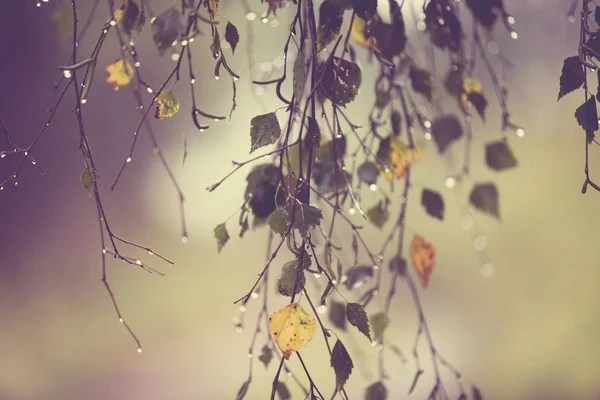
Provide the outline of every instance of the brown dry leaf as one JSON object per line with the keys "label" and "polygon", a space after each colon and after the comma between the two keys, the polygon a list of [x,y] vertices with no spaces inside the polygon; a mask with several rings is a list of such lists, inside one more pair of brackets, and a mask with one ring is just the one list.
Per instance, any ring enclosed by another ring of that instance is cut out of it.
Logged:
{"label": "brown dry leaf", "polygon": [[289,359],[292,353],[298,350],[307,344],[315,334],[316,324],[314,317],[306,312],[298,303],[292,303],[272,313],[269,319],[270,330],[274,340],[282,352],[285,359]]}
{"label": "brown dry leaf", "polygon": [[204,5],[207,10],[211,16],[215,16],[218,12],[219,4],[219,0],[204,0]]}
{"label": "brown dry leaf", "polygon": [[117,90],[121,87],[127,85],[131,80],[134,74],[134,70],[131,64],[126,60],[121,58],[110,64],[106,67],[107,75],[107,83],[112,84],[114,89]]}
{"label": "brown dry leaf", "polygon": [[429,284],[430,276],[435,265],[436,252],[431,242],[419,235],[415,235],[410,246],[410,255],[414,266],[422,282],[423,288],[427,288]]}

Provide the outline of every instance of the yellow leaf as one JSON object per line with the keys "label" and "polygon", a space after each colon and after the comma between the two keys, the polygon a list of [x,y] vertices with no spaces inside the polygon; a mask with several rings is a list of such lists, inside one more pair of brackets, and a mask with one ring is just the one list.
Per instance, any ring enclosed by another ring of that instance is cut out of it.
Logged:
{"label": "yellow leaf", "polygon": [[424,288],[428,287],[431,274],[435,265],[436,252],[431,242],[419,235],[415,235],[410,246],[410,255],[414,266],[422,282]]}
{"label": "yellow leaf", "polygon": [[297,351],[308,343],[315,334],[316,324],[314,317],[306,312],[298,303],[292,303],[272,313],[269,319],[270,330],[274,340],[282,352],[286,361],[291,356],[292,352]]}
{"label": "yellow leaf", "polygon": [[365,20],[355,15],[352,26],[351,34],[351,38],[357,43],[367,48],[371,48],[371,40],[366,37],[367,24]]}
{"label": "yellow leaf", "polygon": [[132,65],[125,59],[121,58],[110,64],[106,67],[107,75],[107,83],[112,84],[114,89],[117,90],[121,87],[129,84],[133,76],[134,72]]}
{"label": "yellow leaf", "polygon": [[461,99],[463,107],[467,110],[469,102],[468,97],[471,93],[476,93],[483,94],[483,87],[480,81],[475,77],[466,77],[463,81],[463,92],[461,95]]}
{"label": "yellow leaf", "polygon": [[172,90],[163,90],[158,96],[155,101],[156,101],[157,105],[155,113],[155,119],[162,119],[169,118],[175,115],[178,111],[180,107],[180,103],[179,100]]}
{"label": "yellow leaf", "polygon": [[[384,176],[390,183],[395,176],[398,179],[404,178],[407,168],[411,166],[413,162],[421,161],[423,152],[421,148],[418,146],[414,149],[412,149],[398,138],[392,138],[390,145],[389,153],[383,161],[388,163],[389,169],[387,172],[383,171]],[[380,171],[382,169],[380,165],[379,167]]]}

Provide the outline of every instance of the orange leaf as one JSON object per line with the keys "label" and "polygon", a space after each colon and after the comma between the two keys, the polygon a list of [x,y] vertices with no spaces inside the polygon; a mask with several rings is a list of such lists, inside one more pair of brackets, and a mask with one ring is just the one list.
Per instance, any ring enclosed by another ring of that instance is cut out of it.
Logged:
{"label": "orange leaf", "polygon": [[435,265],[435,259],[436,255],[435,250],[431,242],[419,235],[415,235],[410,246],[410,255],[414,266],[422,282],[424,288],[428,287],[431,274]]}
{"label": "orange leaf", "polygon": [[366,30],[367,28],[367,24],[365,20],[355,15],[352,26],[351,35],[352,39],[357,43],[367,48],[371,48],[371,39],[367,38],[367,34]]}
{"label": "orange leaf", "polygon": [[127,85],[131,80],[133,76],[134,72],[132,65],[126,60],[121,58],[110,64],[106,67],[107,75],[107,83],[112,84],[114,89],[117,90],[121,87]]}

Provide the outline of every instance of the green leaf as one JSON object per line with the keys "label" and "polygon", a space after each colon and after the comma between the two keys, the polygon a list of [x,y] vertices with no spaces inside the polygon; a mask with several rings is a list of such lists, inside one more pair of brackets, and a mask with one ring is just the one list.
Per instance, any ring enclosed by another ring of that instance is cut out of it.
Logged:
{"label": "green leaf", "polygon": [[240,388],[236,396],[236,400],[242,400],[246,396],[250,382],[250,378],[249,380],[245,381]]}
{"label": "green leaf", "polygon": [[329,308],[329,318],[332,323],[336,328],[344,330],[346,329],[346,308],[344,303],[333,301],[331,301]]}
{"label": "green leaf", "polygon": [[398,255],[397,255],[389,261],[389,268],[391,272],[395,272],[396,271],[400,276],[404,276],[406,275],[406,271],[407,265],[406,260],[405,260]]}
{"label": "green leaf", "polygon": [[273,144],[278,140],[281,135],[281,128],[275,112],[271,112],[266,114],[256,116],[251,121],[250,129],[251,143],[251,148],[250,153],[254,152],[256,149]]}
{"label": "green leaf", "polygon": [[353,0],[352,2],[355,13],[362,19],[366,21],[370,21],[377,13],[377,8],[378,0]]}
{"label": "green leaf", "polygon": [[304,91],[304,87],[306,82],[306,68],[304,55],[299,51],[296,56],[293,68],[293,92],[296,102],[299,102],[301,98]]}
{"label": "green leaf", "polygon": [[291,394],[284,382],[279,381],[277,384],[276,391],[277,395],[278,395],[280,400],[287,400],[291,399]]}
{"label": "green leaf", "polygon": [[354,100],[358,93],[362,80],[362,72],[359,66],[352,62],[334,56],[333,59],[324,65],[323,77],[321,83],[321,87],[325,96],[337,105],[344,106]]}
{"label": "green leaf", "polygon": [[289,226],[287,221],[284,215],[284,211],[282,208],[278,208],[269,216],[268,221],[269,225],[273,231],[279,234],[283,237],[287,231]]}
{"label": "green leaf", "polygon": [[234,25],[230,22],[228,22],[226,26],[225,34],[225,38],[227,42],[228,42],[232,49],[232,53],[234,53],[236,48],[239,41],[239,34],[236,26]]}
{"label": "green leaf", "polygon": [[90,167],[86,167],[82,173],[80,177],[80,182],[81,186],[85,189],[90,197],[92,197],[93,192],[94,180],[94,175],[92,170]]}
{"label": "green leaf", "polygon": [[353,367],[353,363],[351,358],[345,347],[339,339],[338,339],[335,344],[332,351],[331,358],[331,366],[333,367],[336,377],[336,391],[340,391],[344,386],[348,379],[352,371]]}
{"label": "green leaf", "polygon": [[485,120],[485,110],[488,104],[486,98],[480,93],[476,92],[472,92],[468,94],[467,98],[469,102],[476,110],[479,115],[484,122]]}
{"label": "green leaf", "polygon": [[366,390],[365,400],[387,400],[387,390],[382,381],[371,384]]}
{"label": "green leaf", "polygon": [[356,303],[348,303],[346,309],[346,316],[350,324],[354,326],[362,333],[371,341],[370,331],[368,318],[363,308],[360,304]]}
{"label": "green leaf", "polygon": [[348,290],[357,289],[373,277],[373,266],[354,266],[347,271],[345,275],[342,279],[342,283],[344,283],[348,289]]}
{"label": "green leaf", "polygon": [[431,74],[427,70],[420,69],[414,66],[411,66],[409,74],[409,77],[411,81],[412,88],[415,92],[420,94],[424,96],[427,100],[431,101],[433,89],[432,85],[433,81]]}
{"label": "green leaf", "polygon": [[375,314],[370,317],[370,325],[372,329],[373,335],[373,341],[377,342],[389,324],[390,321],[388,316],[384,313],[380,312],[380,313]]}
{"label": "green leaf", "polygon": [[169,8],[161,13],[152,21],[151,28],[153,39],[160,53],[163,54],[166,49],[172,47],[173,43],[179,39],[184,34],[185,28],[185,18],[176,8]]}
{"label": "green leaf", "polygon": [[375,184],[380,173],[378,168],[374,163],[370,161],[366,161],[358,167],[357,173],[360,179],[368,185]]}
{"label": "green leaf", "polygon": [[282,269],[282,274],[278,281],[277,287],[280,294],[286,296],[290,296],[300,293],[304,288],[306,281],[304,270],[311,266],[311,260],[308,254],[304,253],[303,257],[303,267],[301,271],[298,270],[299,264],[298,259],[285,263]]}
{"label": "green leaf", "polygon": [[471,192],[469,200],[474,207],[483,212],[491,215],[497,218],[500,218],[499,211],[499,197],[497,187],[492,183],[481,183],[474,186]]}
{"label": "green leaf", "polygon": [[319,9],[319,24],[317,32],[317,51],[321,51],[326,46],[338,37],[343,21],[343,14],[344,10],[341,4],[335,0],[325,0],[321,5]]}
{"label": "green leaf", "polygon": [[261,351],[261,356],[260,354],[259,359],[265,366],[265,368],[268,368],[268,366],[273,357],[273,351],[268,345],[264,345]]}
{"label": "green leaf", "polygon": [[368,210],[366,214],[368,218],[377,228],[382,229],[384,225],[389,219],[389,211],[387,205],[386,207],[382,202],[372,207]]}
{"label": "green leaf", "polygon": [[154,115],[156,119],[162,119],[169,118],[175,115],[179,110],[180,106],[180,102],[179,100],[172,90],[168,89],[163,91],[156,97],[155,102],[157,103],[156,110]]}
{"label": "green leaf", "polygon": [[590,96],[590,98],[579,107],[576,109],[575,116],[577,121],[581,127],[585,130],[588,143],[592,142],[594,138],[594,132],[599,129],[597,109],[596,104],[596,100],[594,96]]}
{"label": "green leaf", "polygon": [[443,198],[440,193],[432,190],[427,189],[423,189],[421,199],[421,203],[425,209],[428,215],[429,215],[440,220],[444,220],[445,206]]}
{"label": "green leaf", "polygon": [[499,171],[515,167],[517,166],[517,161],[515,157],[510,148],[505,140],[501,140],[494,142],[488,143],[486,146],[486,162],[489,167],[494,170]]}
{"label": "green leaf", "polygon": [[445,152],[449,145],[462,137],[463,133],[462,127],[459,121],[454,115],[449,114],[447,115],[443,115],[437,118],[432,122],[431,129],[431,134],[437,146],[440,153]]}
{"label": "green leaf", "polygon": [[218,247],[218,251],[219,253],[228,241],[230,237],[226,228],[226,224],[225,222],[218,225],[214,228],[214,235],[217,241]]}
{"label": "green leaf", "polygon": [[312,230],[319,226],[323,217],[321,210],[316,207],[302,203],[296,203],[287,204],[285,208],[286,218],[288,225],[293,222],[293,228],[298,230],[302,237],[308,238]]}

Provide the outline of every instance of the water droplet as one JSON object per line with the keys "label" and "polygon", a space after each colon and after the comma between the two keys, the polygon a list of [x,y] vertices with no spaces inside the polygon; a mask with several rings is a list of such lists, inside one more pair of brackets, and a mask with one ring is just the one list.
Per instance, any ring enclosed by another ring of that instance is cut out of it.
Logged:
{"label": "water droplet", "polygon": [[117,25],[115,24],[117,24],[115,20],[112,20],[109,22],[110,26],[114,26],[113,27]]}
{"label": "water droplet", "polygon": [[122,323],[124,322],[123,318],[119,318],[119,322]]}
{"label": "water droplet", "polygon": [[188,237],[184,235],[181,239],[182,243],[186,244],[187,242],[188,244]]}
{"label": "water droplet", "polygon": [[456,181],[455,177],[449,176],[451,177],[446,177],[445,182],[446,187],[448,188],[452,188],[456,185]]}
{"label": "water droplet", "polygon": [[510,35],[512,39],[516,39],[514,40],[518,39],[519,36],[517,32],[515,31],[511,31]]}
{"label": "water droplet", "polygon": [[522,128],[518,128],[516,132],[517,136],[519,137],[523,137],[525,134],[525,130]]}
{"label": "water droplet", "polygon": [[252,353],[248,353],[248,358],[252,358],[253,356],[253,354]]}
{"label": "water droplet", "polygon": [[243,313],[246,311],[246,307],[245,305],[241,305],[240,307],[239,305],[239,310],[242,314]]}
{"label": "water droplet", "polygon": [[378,188],[376,184],[371,184],[369,187],[372,192],[377,191]]}
{"label": "water droplet", "polygon": [[494,267],[492,263],[488,262],[482,266],[481,271],[482,276],[487,278],[491,276],[492,275],[494,271]]}
{"label": "water droplet", "polygon": [[140,61],[136,61],[134,64],[135,67],[138,68],[142,65],[141,64]]}
{"label": "water droplet", "polygon": [[182,46],[186,46],[188,44],[188,40],[182,40],[181,43]]}
{"label": "water droplet", "polygon": [[260,296],[259,295],[257,292],[253,292],[251,295],[251,298],[256,299]]}
{"label": "water droplet", "polygon": [[354,208],[350,208],[348,211],[348,212],[350,215],[354,215],[356,214],[356,210]]}
{"label": "water droplet", "polygon": [[131,156],[130,158],[129,156],[126,160],[126,163],[130,163],[132,160]]}
{"label": "water droplet", "polygon": [[237,325],[236,328],[236,332],[240,333],[241,332],[243,331],[243,327],[241,325]]}
{"label": "water droplet", "polygon": [[147,87],[146,89],[148,93],[153,93],[153,89],[151,87]]}
{"label": "water droplet", "polygon": [[431,140],[432,138],[432,136],[430,132],[425,132],[425,134],[424,135],[426,140]]}
{"label": "water droplet", "polygon": [[195,84],[195,80],[196,82],[195,78],[192,78],[190,82],[191,82],[192,85]]}
{"label": "water droplet", "polygon": [[461,220],[460,221],[461,228],[466,231],[468,231],[473,228],[474,224],[474,220],[472,216],[467,214],[467,215],[462,216]]}
{"label": "water droplet", "polygon": [[172,61],[178,61],[180,56],[179,53],[173,53],[171,56]]}
{"label": "water droplet", "polygon": [[64,70],[63,73],[64,77],[68,79],[72,77],[72,75],[71,71],[67,69],[68,70]]}
{"label": "water droplet", "polygon": [[507,22],[512,25],[513,23],[514,25],[516,21],[515,18],[513,16],[509,15],[508,17],[507,15]]}
{"label": "water droplet", "polygon": [[245,17],[247,21],[253,21],[257,18],[257,14],[253,12],[248,12]]}
{"label": "water droplet", "polygon": [[326,305],[321,305],[317,308],[317,312],[320,314],[324,314],[327,310],[327,309]]}
{"label": "water droplet", "polygon": [[476,237],[474,241],[474,246],[477,251],[482,251],[487,245],[487,239],[485,236],[481,235],[477,237]]}
{"label": "water droplet", "polygon": [[137,261],[136,259],[136,264],[138,265],[142,265],[142,261],[138,259]]}
{"label": "water droplet", "polygon": [[81,98],[81,103],[82,105],[87,103],[87,99],[83,98],[82,100]]}

